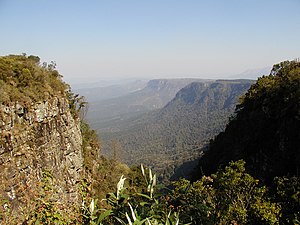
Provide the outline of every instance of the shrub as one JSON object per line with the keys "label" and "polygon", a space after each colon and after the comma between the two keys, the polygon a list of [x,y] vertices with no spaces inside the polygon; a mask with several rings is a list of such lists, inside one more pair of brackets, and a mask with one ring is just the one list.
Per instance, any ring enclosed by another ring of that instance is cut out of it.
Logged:
{"label": "shrub", "polygon": [[39,57],[35,56],[18,55],[0,56],[0,74],[1,90],[4,95],[0,99],[0,103],[8,103],[11,101],[27,102],[29,98],[36,101],[47,99],[50,94],[50,96],[57,95],[61,95],[65,96],[65,92],[70,88],[62,81],[62,77],[55,68],[55,63],[51,63],[48,67],[41,66],[40,63]]}

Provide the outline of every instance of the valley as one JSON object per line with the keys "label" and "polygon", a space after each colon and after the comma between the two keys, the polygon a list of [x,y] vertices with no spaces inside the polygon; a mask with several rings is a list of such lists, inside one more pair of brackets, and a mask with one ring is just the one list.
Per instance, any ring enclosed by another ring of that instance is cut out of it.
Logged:
{"label": "valley", "polygon": [[[84,119],[86,103],[83,97],[72,92],[69,85],[63,82],[53,63],[45,66],[37,56],[9,55],[0,58],[0,80],[1,84],[0,113],[1,126],[0,135],[0,197],[0,224],[51,224],[131,224],[150,220],[155,224],[180,221],[185,224],[225,224],[229,221],[237,221],[241,224],[287,224],[296,222],[300,216],[299,193],[299,132],[300,65],[298,60],[282,62],[273,66],[269,76],[263,76],[256,81],[240,79],[236,80],[166,79],[151,80],[126,91],[118,97],[102,100],[114,102],[111,113],[101,117],[102,122],[91,126],[107,123],[95,132]],[[96,107],[94,116],[101,112]],[[143,111],[135,110],[137,104]],[[99,143],[98,133],[102,139]]]}
{"label": "valley", "polygon": [[186,165],[184,170],[180,170],[180,174],[188,178],[193,171],[195,163],[192,163],[203,154],[203,151],[211,139],[217,134],[223,131],[230,117],[233,113],[240,97],[246,92],[254,81],[250,80],[217,80],[185,79],[166,79],[164,80],[150,80],[144,89],[133,92],[119,97],[97,102],[90,103],[87,118],[91,125],[96,130],[102,141],[102,153],[107,156],[111,157],[115,157],[129,165],[135,165],[144,164],[149,166],[160,174],[160,180],[168,181],[170,177],[177,178],[180,176],[176,172],[178,167],[184,163]]}

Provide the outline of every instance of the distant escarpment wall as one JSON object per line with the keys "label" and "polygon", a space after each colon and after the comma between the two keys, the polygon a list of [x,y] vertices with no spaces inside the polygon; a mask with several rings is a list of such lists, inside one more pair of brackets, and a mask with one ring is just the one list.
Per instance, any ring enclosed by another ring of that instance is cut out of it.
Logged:
{"label": "distant escarpment wall", "polygon": [[55,182],[55,188],[57,195],[53,197],[53,201],[57,201],[74,205],[79,203],[80,199],[77,184],[80,179],[83,161],[82,153],[81,149],[82,145],[82,138],[80,130],[80,120],[74,119],[69,109],[69,104],[67,99],[63,97],[53,97],[50,99],[39,102],[29,102],[25,103],[15,102],[0,105],[0,176],[1,180],[0,185],[0,191],[1,201],[6,201],[5,205],[11,210],[18,211],[26,201],[26,197],[35,196],[38,189],[37,186],[45,177],[44,175],[46,171]]}

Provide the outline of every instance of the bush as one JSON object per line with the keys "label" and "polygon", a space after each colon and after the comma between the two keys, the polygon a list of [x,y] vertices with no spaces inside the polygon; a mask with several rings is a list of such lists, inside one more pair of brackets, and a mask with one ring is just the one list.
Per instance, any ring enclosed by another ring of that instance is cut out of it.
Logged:
{"label": "bush", "polygon": [[62,81],[62,77],[55,68],[55,63],[53,62],[47,67],[40,65],[39,57],[35,56],[18,55],[0,56],[0,73],[1,91],[0,103],[8,103],[11,101],[27,102],[30,99],[37,101],[40,100],[44,100],[48,98],[48,96],[61,95],[65,96],[65,92],[70,88]]}
{"label": "bush", "polygon": [[174,183],[175,188],[171,196],[171,201],[182,215],[182,221],[194,224],[269,224],[276,224],[279,222],[280,212],[279,204],[272,203],[267,196],[267,190],[265,186],[260,186],[258,180],[256,180],[250,175],[245,172],[245,162],[241,160],[231,163],[226,168],[208,177],[203,176],[201,180],[191,183],[187,180],[183,180]]}

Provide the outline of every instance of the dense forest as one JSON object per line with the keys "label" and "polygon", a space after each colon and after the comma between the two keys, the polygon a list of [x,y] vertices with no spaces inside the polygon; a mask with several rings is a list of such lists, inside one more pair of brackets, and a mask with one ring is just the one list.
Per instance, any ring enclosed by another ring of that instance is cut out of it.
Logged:
{"label": "dense forest", "polygon": [[[246,93],[237,106],[235,114],[231,118],[225,129],[210,142],[198,165],[199,171],[194,174],[193,181],[182,179],[171,183],[166,187],[157,183],[158,175],[144,165],[129,167],[119,162],[116,158],[108,159],[101,155],[101,146],[96,133],[81,117],[80,111],[86,104],[80,96],[73,93],[68,86],[61,80],[61,76],[55,68],[55,63],[41,64],[37,56],[0,56],[1,105],[5,105],[12,101],[17,101],[29,105],[59,95],[67,99],[69,109],[75,120],[79,122],[82,140],[81,147],[83,158],[81,178],[77,184],[80,191],[80,206],[63,204],[57,196],[60,184],[51,171],[46,170],[32,180],[31,187],[24,183],[15,188],[19,192],[6,194],[6,184],[9,180],[1,169],[0,224],[162,224],[300,224],[300,180],[299,176],[300,126],[300,63],[296,61],[286,61],[274,66],[270,75],[261,77]],[[222,107],[234,104],[230,94],[237,90],[234,85],[221,81],[214,86],[220,90],[229,84],[231,92],[210,92],[214,97],[222,99]],[[181,92],[177,97],[188,102],[208,103],[191,92],[186,95]],[[16,196],[23,201],[17,212],[11,196]],[[2,160],[4,152],[0,151],[0,167],[2,168],[13,162]],[[169,114],[168,109],[175,101],[160,112],[159,117],[163,119]],[[197,84],[191,84],[189,91],[202,86]],[[219,101],[217,105],[211,104],[212,110],[218,107]],[[194,136],[203,135],[195,131]],[[1,113],[3,122],[5,113]],[[1,146],[7,144],[0,142]],[[224,98],[224,93],[229,96]]]}

